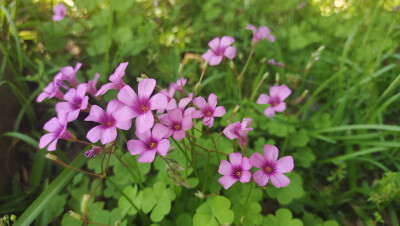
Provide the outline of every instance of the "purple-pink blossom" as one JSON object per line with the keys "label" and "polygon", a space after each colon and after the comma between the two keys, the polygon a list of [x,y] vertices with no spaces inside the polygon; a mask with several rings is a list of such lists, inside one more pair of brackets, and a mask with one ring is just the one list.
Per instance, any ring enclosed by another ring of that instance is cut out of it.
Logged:
{"label": "purple-pink blossom", "polygon": [[123,107],[123,103],[118,100],[111,100],[107,106],[106,112],[100,107],[96,105],[92,105],[88,116],[84,121],[92,121],[97,122],[102,124],[97,126],[96,126],[90,130],[87,134],[87,139],[94,143],[101,139],[101,144],[106,144],[111,142],[115,140],[117,136],[117,128],[124,130],[128,130],[131,126],[132,120],[124,120],[120,118],[115,116],[116,111]]}
{"label": "purple-pink blossom", "polygon": [[283,63],[281,62],[276,62],[275,59],[271,58],[273,59],[268,60],[268,64],[275,65],[279,67],[282,67],[283,65]]}
{"label": "purple-pink blossom", "polygon": [[150,97],[154,90],[156,83],[156,79],[144,79],[139,82],[138,89],[138,96],[135,92],[131,87],[127,85],[122,88],[118,94],[118,99],[126,105],[122,109],[117,112],[117,117],[125,120],[129,120],[136,117],[136,129],[139,133],[143,133],[153,127],[154,123],[154,116],[151,110],[166,109],[167,105],[167,100],[166,96],[160,93],[156,94],[150,98]]}
{"label": "purple-pink blossom", "polygon": [[236,40],[232,37],[228,36],[223,36],[221,39],[217,37],[211,40],[208,44],[211,49],[208,49],[206,53],[202,55],[202,58],[206,61],[208,61],[210,65],[216,65],[220,64],[220,63],[224,57],[224,56],[230,59],[234,58],[236,54],[236,48],[232,46],[229,46]]}
{"label": "purple-pink blossom", "polygon": [[225,107],[221,106],[216,107],[217,103],[217,96],[213,93],[211,93],[208,98],[208,102],[206,102],[204,98],[200,96],[193,99],[193,102],[200,110],[193,111],[192,116],[195,119],[203,117],[203,123],[204,125],[209,127],[210,129],[213,125],[214,121],[214,117],[222,117],[225,113]]}
{"label": "purple-pink blossom", "polygon": [[76,74],[79,70],[82,65],[82,64],[78,62],[75,66],[75,68],[74,68],[71,66],[67,66],[60,69],[61,74],[62,72],[61,80],[65,80],[69,82],[71,86],[76,87],[78,84],[78,82],[76,78]]}
{"label": "purple-pink blossom", "polygon": [[59,99],[62,99],[64,95],[59,89],[59,85],[52,81],[44,88],[42,93],[40,93],[36,100],[36,101],[40,103],[41,102],[46,98],[51,98],[55,97]]}
{"label": "purple-pink blossom", "polygon": [[161,123],[168,127],[168,133],[163,137],[167,138],[173,135],[173,139],[178,140],[182,140],[185,136],[185,132],[193,127],[193,124],[192,117],[189,115],[184,116],[181,110],[177,108],[177,109],[170,110],[167,114],[162,115],[161,114],[159,118],[161,122]]}
{"label": "purple-pink blossom", "polygon": [[288,186],[291,180],[285,175],[283,173],[291,172],[294,166],[293,160],[292,156],[284,156],[278,160],[279,153],[278,148],[272,145],[266,144],[264,147],[264,156],[258,153],[254,153],[250,158],[250,164],[255,167],[260,169],[252,175],[256,183],[261,186],[265,186],[268,182],[269,179],[273,185],[278,188]]}
{"label": "purple-pink blossom", "polygon": [[74,121],[78,118],[80,111],[86,110],[86,109],[88,105],[88,101],[89,97],[86,95],[87,85],[88,84],[80,84],[76,89],[74,88],[69,89],[65,95],[64,94],[64,99],[68,102],[60,102],[55,105],[56,111],[62,111],[64,110],[68,112],[68,122]]}
{"label": "purple-pink blossom", "polygon": [[138,160],[140,162],[153,162],[155,157],[156,152],[162,156],[166,155],[170,147],[170,141],[167,139],[163,139],[169,131],[164,125],[160,124],[156,124],[153,128],[151,132],[149,130],[139,134],[136,130],[136,136],[140,139],[132,139],[128,141],[127,146],[129,151],[131,155],[139,155]]}
{"label": "purple-pink blossom", "polygon": [[87,93],[88,93],[94,97],[96,96],[97,91],[97,87],[96,87],[98,80],[100,76],[100,74],[99,73],[95,73],[94,79],[87,82]]}
{"label": "purple-pink blossom", "polygon": [[193,93],[190,93],[188,97],[183,98],[179,101],[179,105],[177,107],[176,101],[175,99],[171,99],[168,104],[167,107],[167,111],[172,110],[177,108],[181,110],[183,114],[183,116],[191,116],[192,112],[196,110],[194,107],[190,107],[186,109],[184,108],[192,101],[193,97]]}
{"label": "purple-pink blossom", "polygon": [[242,123],[238,122],[232,123],[234,124],[229,125],[225,128],[223,132],[227,138],[231,140],[237,138],[241,147],[244,147],[246,145],[247,141],[247,135],[250,130],[253,130],[253,128],[249,128],[251,125],[252,118],[244,118]]}
{"label": "purple-pink blossom", "polygon": [[75,139],[75,137],[71,132],[67,130],[67,124],[68,122],[67,117],[68,113],[65,111],[59,111],[57,115],[57,117],[54,117],[47,122],[44,126],[44,129],[49,132],[41,137],[39,144],[39,148],[41,149],[48,145],[50,142],[50,144],[47,149],[50,151],[52,151],[56,150],[56,145],[59,139],[70,140]]}
{"label": "purple-pink blossom", "polygon": [[250,30],[253,32],[253,40],[252,38],[253,43],[258,43],[260,39],[261,40],[267,38],[270,42],[274,42],[275,41],[275,37],[272,35],[271,34],[269,28],[265,26],[260,26],[257,31],[257,29],[256,26],[250,24],[246,26],[245,29]]}
{"label": "purple-pink blossom", "polygon": [[59,4],[55,6],[53,10],[54,14],[52,18],[54,22],[55,21],[59,21],[63,19],[65,17],[66,13],[66,9],[63,3],[59,3]]}
{"label": "purple-pink blossom", "polygon": [[228,161],[224,160],[221,161],[218,171],[223,177],[219,178],[218,182],[226,189],[227,189],[232,186],[235,182],[239,180],[242,183],[246,183],[250,181],[251,177],[251,172],[249,171],[252,167],[248,158],[246,157],[242,157],[242,153],[231,153],[229,156],[230,164]]}
{"label": "purple-pink blossom", "polygon": [[113,74],[109,76],[109,79],[110,83],[104,84],[98,91],[95,96],[100,96],[106,93],[108,90],[113,89],[121,90],[126,84],[124,83],[123,79],[122,79],[125,74],[125,70],[128,65],[128,62],[124,62],[119,65]]}
{"label": "purple-pink blossom", "polygon": [[278,86],[271,86],[269,89],[270,96],[264,93],[260,95],[257,101],[257,104],[269,104],[270,106],[265,109],[264,113],[266,116],[273,117],[275,114],[275,112],[282,112],[286,110],[286,103],[282,101],[284,101],[291,93],[291,91],[285,84]]}
{"label": "purple-pink blossom", "polygon": [[171,83],[170,87],[175,88],[173,89],[179,92],[183,95],[183,87],[186,85],[187,79],[178,79],[176,83]]}

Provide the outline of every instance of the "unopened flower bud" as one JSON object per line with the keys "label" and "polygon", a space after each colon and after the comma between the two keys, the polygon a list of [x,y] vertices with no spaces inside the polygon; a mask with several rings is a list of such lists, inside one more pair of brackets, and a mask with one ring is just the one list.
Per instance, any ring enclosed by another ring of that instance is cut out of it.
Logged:
{"label": "unopened flower bud", "polygon": [[195,194],[195,196],[196,196],[202,199],[205,198],[203,193],[202,192],[198,190]]}
{"label": "unopened flower bud", "polygon": [[194,89],[194,93],[196,93],[200,87],[201,85],[201,83],[199,82],[195,85]]}
{"label": "unopened flower bud", "polygon": [[93,153],[92,150],[87,151],[85,153],[85,157],[89,158],[93,157]]}
{"label": "unopened flower bud", "polygon": [[239,113],[238,112],[240,108],[240,105],[236,105],[233,111],[233,114]]}
{"label": "unopened flower bud", "polygon": [[280,84],[280,77],[279,73],[276,73],[275,80],[276,84]]}
{"label": "unopened flower bud", "polygon": [[114,225],[116,226],[120,226],[121,222],[121,220],[117,220]]}
{"label": "unopened flower bud", "polygon": [[71,210],[69,212],[70,216],[78,220],[82,220],[82,218],[78,213],[74,212]]}
{"label": "unopened flower bud", "polygon": [[235,67],[234,61],[230,61],[229,63],[229,67],[232,69],[236,68]]}
{"label": "unopened flower bud", "polygon": [[12,214],[10,218],[10,220],[14,222],[14,220],[15,222],[17,218],[16,215]]}
{"label": "unopened flower bud", "polygon": [[178,71],[178,73],[180,76],[183,72],[183,70],[184,64],[180,63]]}
{"label": "unopened flower bud", "polygon": [[105,149],[108,150],[112,148],[113,144],[114,143],[108,143],[107,145],[106,143]]}
{"label": "unopened flower bud", "polygon": [[45,157],[54,161],[57,161],[58,159],[58,157],[52,154],[49,153],[45,155]]}
{"label": "unopened flower bud", "polygon": [[86,194],[84,194],[82,198],[81,205],[81,212],[84,214],[88,214],[89,210],[89,207],[90,195]]}
{"label": "unopened flower bud", "polygon": [[10,217],[8,215],[4,215],[6,216],[2,216],[4,217],[2,218],[4,222],[7,222],[5,223],[9,224]]}
{"label": "unopened flower bud", "polygon": [[147,75],[142,73],[141,76],[142,79],[148,79],[148,76]]}

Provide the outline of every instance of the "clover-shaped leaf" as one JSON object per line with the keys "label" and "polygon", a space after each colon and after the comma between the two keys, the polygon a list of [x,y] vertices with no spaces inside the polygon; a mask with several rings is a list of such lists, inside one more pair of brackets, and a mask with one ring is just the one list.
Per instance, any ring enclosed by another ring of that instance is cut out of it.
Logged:
{"label": "clover-shaped leaf", "polygon": [[291,135],[289,140],[289,144],[293,147],[305,147],[309,140],[309,136],[306,130],[304,129],[300,129],[300,130],[292,134]]}
{"label": "clover-shaped leaf", "polygon": [[281,208],[276,211],[275,215],[269,214],[264,218],[263,225],[274,226],[302,226],[303,224],[301,220],[297,219],[292,219],[292,215],[291,211],[285,208]]}
{"label": "clover-shaped leaf", "polygon": [[171,187],[167,188],[165,182],[158,182],[153,185],[153,188],[147,188],[140,192],[142,195],[142,209],[144,213],[149,213],[151,210],[150,219],[155,222],[160,222],[170,211],[171,207],[171,203],[176,197],[175,191]]}
{"label": "clover-shaped leaf", "polygon": [[296,166],[301,166],[306,168],[310,167],[312,162],[316,159],[315,155],[313,154],[311,149],[309,148],[298,149],[294,154],[293,152],[293,157]]}
{"label": "clover-shaped leaf", "polygon": [[299,198],[303,196],[304,192],[303,188],[302,187],[302,180],[300,176],[296,173],[294,172],[289,175],[288,176],[291,180],[289,185],[285,187],[281,188],[276,188],[272,185],[268,183],[267,192],[268,196],[272,198],[277,198],[278,202],[283,205],[285,205],[291,203],[293,199]]}
{"label": "clover-shaped leaf", "polygon": [[[126,197],[122,195],[121,195],[118,201],[118,205],[122,210],[121,216],[125,216],[126,214],[130,215],[133,215],[137,213],[137,208],[139,209],[141,205],[142,200],[142,193],[138,194],[138,189],[136,185],[134,187],[130,186],[126,187],[123,191],[125,195],[130,199],[128,201]],[[136,208],[131,204],[133,203],[136,207]]]}
{"label": "clover-shaped leaf", "polygon": [[234,214],[232,210],[229,209],[231,205],[230,201],[226,197],[220,196],[212,196],[207,198],[207,202],[206,202],[199,206],[196,210],[196,214],[194,215],[193,222],[194,226],[201,225],[212,225],[231,224],[234,218]]}

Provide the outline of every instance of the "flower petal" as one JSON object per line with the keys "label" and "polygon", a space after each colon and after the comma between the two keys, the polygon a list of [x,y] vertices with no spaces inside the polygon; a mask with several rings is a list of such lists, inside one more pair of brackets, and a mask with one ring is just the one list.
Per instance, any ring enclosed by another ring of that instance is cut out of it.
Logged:
{"label": "flower petal", "polygon": [[92,121],[102,123],[106,123],[107,121],[107,117],[103,109],[100,107],[96,105],[92,105],[90,109],[90,111],[89,115],[85,118],[85,121]]}
{"label": "flower petal", "polygon": [[125,130],[129,130],[131,128],[132,124],[132,120],[131,119],[124,121],[116,120],[116,122],[115,126],[120,129]]}
{"label": "flower petal", "polygon": [[294,167],[293,157],[291,156],[284,156],[278,160],[276,164],[275,169],[277,173],[287,173],[292,171]]}
{"label": "flower petal", "polygon": [[191,116],[193,119],[197,119],[203,117],[204,115],[201,110],[194,110],[191,115]]}
{"label": "flower petal", "polygon": [[185,116],[182,121],[182,129],[185,131],[191,129],[193,126],[193,121],[191,116]]}
{"label": "flower petal", "polygon": [[151,111],[147,111],[146,113],[139,115],[136,119],[136,130],[141,133],[147,130],[149,130],[153,127],[154,123],[154,116],[153,116]]}
{"label": "flower petal", "polygon": [[283,84],[284,85],[279,86],[279,93],[277,95],[281,101],[282,101],[288,97],[291,93],[292,92],[287,86]]}
{"label": "flower petal", "polygon": [[229,36],[224,36],[221,38],[220,47],[222,49],[224,49],[233,43],[236,40],[233,37]]}
{"label": "flower petal", "polygon": [[223,56],[215,55],[214,55],[212,56],[211,57],[209,61],[209,64],[213,66],[216,65],[220,64],[221,60],[222,62]]}
{"label": "flower petal", "polygon": [[239,179],[241,183],[245,183],[249,182],[251,178],[251,174],[250,171],[244,170],[242,170],[240,179]]}
{"label": "flower petal", "polygon": [[241,167],[242,163],[242,154],[238,152],[234,152],[229,155],[229,159],[232,166],[232,167],[236,168],[237,167]]}
{"label": "flower petal", "polygon": [[153,162],[155,158],[156,151],[154,150],[149,150],[142,152],[139,157],[137,162]]}
{"label": "flower petal", "polygon": [[215,108],[217,104],[217,96],[213,93],[211,93],[208,98],[208,101],[207,102],[210,107]]}
{"label": "flower petal", "polygon": [[152,136],[158,140],[160,140],[169,132],[169,128],[159,123],[157,124],[153,127],[152,134]]}
{"label": "flower petal", "polygon": [[272,145],[266,144],[263,149],[264,151],[264,156],[266,161],[271,165],[271,164],[275,164],[278,158],[279,152],[277,147]]}
{"label": "flower petal", "polygon": [[147,130],[143,132],[138,132],[136,129],[135,134],[139,139],[140,140],[144,142],[144,143],[148,143],[152,140],[149,139],[151,139],[151,135],[152,135],[150,130]]}
{"label": "flower petal", "polygon": [[220,173],[222,175],[228,175],[232,174],[233,168],[232,170],[232,165],[227,161],[226,160],[222,160],[220,163],[219,170],[218,168],[218,173]]}
{"label": "flower petal", "polygon": [[274,111],[278,112],[282,112],[286,110],[286,104],[285,102],[281,102],[281,103],[274,107],[273,106]]}
{"label": "flower petal", "polygon": [[257,184],[261,186],[265,186],[268,182],[269,178],[269,175],[264,172],[263,169],[261,169],[259,170],[253,174],[253,178]]}
{"label": "flower petal", "polygon": [[255,167],[262,169],[264,167],[265,163],[266,162],[264,157],[259,153],[254,153],[250,158],[250,164]]}
{"label": "flower petal", "polygon": [[178,140],[180,140],[184,138],[185,136],[185,134],[183,130],[178,130],[180,131],[175,131],[173,134],[173,139]]}
{"label": "flower petal", "polygon": [[223,132],[227,138],[231,140],[239,137],[237,135],[235,132],[235,127],[236,127],[241,124],[238,122],[234,122],[236,123],[227,126],[223,131]]}
{"label": "flower petal", "polygon": [[227,58],[232,59],[235,57],[236,53],[236,48],[232,46],[230,46],[226,48],[224,54]]}
{"label": "flower petal", "polygon": [[109,114],[111,114],[116,111],[123,107],[125,105],[119,100],[116,99],[112,100],[108,103],[106,111]]}
{"label": "flower petal", "polygon": [[205,61],[209,61],[211,58],[211,57],[215,55],[213,51],[210,49],[208,49],[207,52],[202,55],[202,57]]}
{"label": "flower petal", "polygon": [[179,109],[174,109],[169,111],[168,110],[168,115],[171,121],[174,122],[181,122],[182,120],[182,111]]}
{"label": "flower petal", "polygon": [[159,93],[150,98],[150,110],[166,109],[168,104],[168,101],[166,96],[160,93]]}
{"label": "flower petal", "polygon": [[250,165],[250,161],[247,157],[243,157],[241,165],[243,170],[250,170],[252,167],[251,163]]}
{"label": "flower petal", "polygon": [[266,94],[262,93],[257,100],[257,104],[269,104],[271,102],[271,98]]}
{"label": "flower petal", "polygon": [[218,182],[226,189],[227,189],[233,185],[238,179],[235,178],[229,175],[225,175],[227,176],[224,176],[220,178],[219,178]]}
{"label": "flower petal", "polygon": [[134,106],[137,102],[138,104],[139,100],[135,92],[130,86],[126,85],[119,91],[118,95],[118,99],[126,105],[129,106]]}
{"label": "flower petal", "polygon": [[219,37],[215,37],[215,38],[211,40],[208,44],[210,48],[216,52],[219,52],[220,46],[220,39]]}
{"label": "flower petal", "polygon": [[43,135],[40,140],[39,144],[39,148],[42,149],[46,146],[52,141],[55,139],[56,139],[56,135],[53,133],[48,133],[44,135]]}
{"label": "flower petal", "polygon": [[87,139],[93,143],[96,143],[100,138],[102,134],[103,128],[103,126],[101,125],[99,125],[95,127],[90,130],[87,134]]}
{"label": "flower petal", "polygon": [[274,186],[278,188],[288,186],[290,182],[290,180],[286,175],[279,173],[277,173],[270,176],[271,182]]}
{"label": "flower petal", "polygon": [[225,108],[223,106],[219,106],[215,108],[213,115],[215,117],[222,117],[225,113]]}
{"label": "flower petal", "polygon": [[144,79],[140,81],[138,87],[138,96],[141,98],[149,98],[152,93],[154,90],[156,84],[156,80],[154,79]]}
{"label": "flower petal", "polygon": [[210,128],[212,127],[214,122],[214,118],[212,117],[204,117],[203,120],[202,119],[204,125],[209,127]]}
{"label": "flower petal", "polygon": [[69,89],[66,93],[65,92],[64,99],[70,103],[73,103],[76,96],[77,96],[76,91],[74,88]]}
{"label": "flower petal", "polygon": [[56,145],[59,139],[57,138],[51,143],[50,144],[47,149],[49,151],[55,151],[56,149]]}
{"label": "flower petal", "polygon": [[145,143],[143,141],[134,139],[132,139],[127,142],[127,147],[131,155],[137,155],[142,153],[143,152],[147,150]]}
{"label": "flower petal", "polygon": [[207,106],[207,102],[205,100],[202,96],[200,96],[193,99],[193,104],[199,108],[202,109],[206,107]]}
{"label": "flower petal", "polygon": [[158,144],[157,151],[161,156],[165,156],[167,154],[170,147],[170,141],[166,139],[162,139]]}
{"label": "flower petal", "polygon": [[113,116],[117,122],[121,121],[122,122],[129,120],[138,116],[138,115],[135,110],[130,107],[126,106],[124,106],[120,108],[111,114],[113,115]]}
{"label": "flower petal", "polygon": [[117,136],[117,130],[115,126],[111,126],[113,127],[104,127],[102,131],[101,140],[101,142],[103,145],[111,142],[115,140]]}
{"label": "flower petal", "polygon": [[264,114],[269,117],[273,117],[275,114],[274,108],[272,107],[268,107],[264,110]]}
{"label": "flower petal", "polygon": [[60,127],[60,123],[59,125],[58,118],[56,117],[54,117],[49,120],[49,121],[45,123],[44,128],[45,130],[49,132],[53,132],[59,129]]}

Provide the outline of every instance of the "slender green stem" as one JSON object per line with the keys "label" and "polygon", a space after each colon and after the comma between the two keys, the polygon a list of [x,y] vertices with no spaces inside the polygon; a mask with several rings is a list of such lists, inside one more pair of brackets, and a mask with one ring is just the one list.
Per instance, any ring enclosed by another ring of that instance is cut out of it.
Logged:
{"label": "slender green stem", "polygon": [[181,151],[184,155],[187,160],[190,164],[190,165],[193,169],[193,170],[196,175],[197,178],[198,175],[196,170],[193,166],[192,163],[187,154],[183,149],[179,143],[175,140],[173,140],[176,145]]}
{"label": "slender green stem", "polygon": [[244,215],[245,211],[246,210],[250,195],[255,183],[254,182],[251,184],[251,188],[250,186],[249,191],[246,198],[245,203],[242,210],[241,214],[239,218],[239,221],[241,221],[241,219]]}

